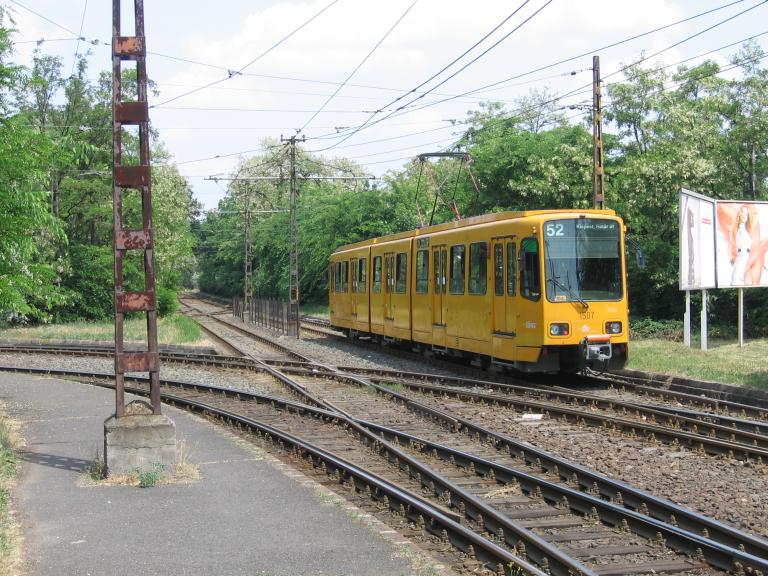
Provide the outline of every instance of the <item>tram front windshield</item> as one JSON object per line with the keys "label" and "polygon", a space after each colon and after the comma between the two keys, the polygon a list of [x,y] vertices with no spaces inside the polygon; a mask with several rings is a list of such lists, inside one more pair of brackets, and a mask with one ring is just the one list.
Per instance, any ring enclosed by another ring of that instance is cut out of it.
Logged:
{"label": "tram front windshield", "polygon": [[545,223],[544,228],[546,294],[549,301],[554,302],[618,300],[622,297],[621,264],[621,252],[619,228],[619,222],[605,219],[578,218],[549,221]]}

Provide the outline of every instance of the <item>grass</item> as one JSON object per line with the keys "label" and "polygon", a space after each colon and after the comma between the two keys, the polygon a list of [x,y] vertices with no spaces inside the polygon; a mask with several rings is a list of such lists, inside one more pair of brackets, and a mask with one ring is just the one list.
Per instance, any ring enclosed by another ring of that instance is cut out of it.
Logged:
{"label": "grass", "polygon": [[[0,339],[7,339],[72,340],[114,341],[114,326],[113,321],[96,322],[82,322],[28,327],[9,328],[0,330]],[[158,338],[160,343],[167,344],[204,344],[206,340],[198,325],[193,319],[178,314],[158,319]],[[146,319],[139,318],[127,320],[124,325],[124,337],[126,341],[146,342]]]}
{"label": "grass", "polygon": [[327,304],[307,303],[302,303],[300,309],[300,313],[303,315],[318,317],[326,319],[330,317],[328,305]]}
{"label": "grass", "polygon": [[706,380],[730,384],[738,384],[768,389],[768,365],[765,360],[768,355],[768,339],[759,339],[747,341],[741,349],[736,341],[709,341],[709,351],[701,351],[698,342],[690,348],[681,343],[655,339],[646,340],[631,340],[630,345],[629,362],[626,368]]}
{"label": "grass", "polygon": [[151,470],[143,472],[139,474],[139,482],[138,486],[141,488],[155,487],[160,481],[164,468],[163,464],[154,463]]}
{"label": "grass", "polygon": [[17,547],[16,526],[10,513],[10,501],[11,489],[16,475],[17,465],[16,450],[18,443],[12,424],[5,416],[1,406],[0,409],[0,575],[4,576],[12,573],[13,566],[16,562],[18,552]]}
{"label": "grass", "polygon": [[[127,474],[105,476],[106,470],[106,464],[100,450],[96,449],[96,458],[85,468],[83,478],[78,484],[83,487],[104,486],[108,487],[121,486],[128,486],[146,488],[162,485],[181,484],[187,484],[199,481],[201,477],[199,467],[190,460],[190,450],[187,446],[185,438],[177,439],[175,465],[173,470],[167,470],[161,463],[154,463],[150,470],[141,471],[137,469]],[[0,576],[4,576],[1,571]]]}

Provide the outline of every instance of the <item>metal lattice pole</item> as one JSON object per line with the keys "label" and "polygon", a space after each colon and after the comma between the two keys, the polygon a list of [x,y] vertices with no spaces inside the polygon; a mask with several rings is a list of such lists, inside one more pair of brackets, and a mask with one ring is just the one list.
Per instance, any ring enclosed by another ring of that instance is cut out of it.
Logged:
{"label": "metal lattice pole", "polygon": [[248,206],[248,200],[246,195],[245,226],[245,252],[244,257],[245,261],[244,266],[244,294],[243,317],[243,322],[248,322],[251,320],[250,315],[251,301],[253,292],[252,287],[252,254],[251,231],[251,212]]}
{"label": "metal lattice pole", "polygon": [[[156,294],[154,275],[151,189],[149,147],[149,120],[147,94],[146,51],[144,32],[144,19],[143,0],[134,0],[135,18],[135,36],[121,36],[120,0],[113,0],[113,35],[112,48],[113,64],[112,93],[113,123],[113,236],[114,258],[116,417],[125,416],[124,378],[125,372],[148,372],[150,377],[150,399],[154,415],[161,413],[160,397]],[[138,311],[146,312],[148,349],[138,352],[125,352],[123,328],[125,313]],[[130,250],[143,251],[145,283],[143,291],[123,291],[123,259]],[[142,229],[123,229],[122,209],[124,189],[137,190],[142,197]],[[139,165],[122,165],[123,146],[122,130],[125,125],[139,126]],[[122,65],[124,61],[135,61],[137,76],[137,100],[123,102],[122,79]]]}
{"label": "metal lattice pole", "polygon": [[289,268],[289,279],[288,324],[288,334],[300,338],[299,283],[298,258],[298,228],[296,215],[298,190],[296,172],[296,137],[292,136],[290,140],[290,224],[289,239],[290,245]]}

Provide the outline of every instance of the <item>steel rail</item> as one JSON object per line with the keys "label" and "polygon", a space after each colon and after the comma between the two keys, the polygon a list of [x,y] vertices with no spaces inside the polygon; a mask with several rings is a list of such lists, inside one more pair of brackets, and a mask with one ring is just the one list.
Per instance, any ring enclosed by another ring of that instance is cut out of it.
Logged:
{"label": "steel rail", "polygon": [[708,412],[703,412],[673,407],[656,405],[652,404],[646,405],[640,404],[638,405],[650,408],[699,420],[706,420],[724,427],[768,436],[768,423]]}
{"label": "steel rail", "polygon": [[[367,432],[404,440],[421,448],[437,451],[446,459],[451,458],[461,467],[468,467],[471,462],[479,476],[485,476],[493,472],[498,480],[505,483],[517,482],[529,493],[540,490],[543,497],[559,506],[564,504],[585,516],[597,513],[603,522],[616,526],[624,524],[635,532],[647,538],[658,538],[660,534],[672,548],[682,551],[695,558],[703,557],[712,565],[728,570],[735,568],[734,562],[755,570],[768,569],[768,562],[717,542],[601,499],[455,449],[450,447],[370,422],[358,419],[348,414],[313,407],[281,398],[207,385],[164,379],[162,385],[218,393],[240,399],[244,397],[254,401],[276,405],[302,413],[308,412],[326,419],[342,420],[367,437],[366,442],[374,445],[401,469],[405,468],[411,477],[415,472],[437,495],[446,490],[450,495],[449,502],[464,510],[468,516],[480,522],[489,533],[511,536],[512,542],[505,542],[513,548],[521,539],[527,543],[528,554],[555,574],[568,574],[575,566],[568,564],[570,559],[548,543],[526,530],[519,528],[501,513],[484,503],[477,497],[448,481],[395,446]],[[114,374],[37,369],[26,370],[13,368],[10,370],[104,379],[114,379]],[[162,392],[164,400],[189,402],[185,399]],[[131,376],[130,381],[146,384],[148,378]],[[744,546],[744,534],[734,530],[741,538],[734,544]],[[706,527],[711,527],[713,521],[703,517]],[[145,390],[131,389],[127,391],[145,394]],[[213,410],[224,412],[217,408],[197,402]],[[383,394],[392,395],[391,391],[380,389]],[[585,568],[582,574],[591,574],[591,570]],[[234,415],[235,421],[242,421],[242,417]],[[455,495],[460,502],[452,502]],[[562,567],[558,560],[566,562]]]}
{"label": "steel rail", "polygon": [[[731,400],[722,397],[732,395],[730,391],[713,389],[704,387],[697,387],[693,384],[675,383],[673,378],[669,377],[664,380],[647,379],[615,373],[603,373],[603,374],[586,377],[584,381],[596,381],[602,384],[607,381],[616,383],[635,390],[664,398],[672,398],[698,405],[708,406],[714,410],[724,409],[731,412],[740,413],[744,416],[768,420],[768,402],[756,398],[752,404],[747,402]],[[747,400],[743,392],[740,397]]]}
{"label": "steel rail", "polygon": [[[359,420],[360,424],[387,437],[418,446],[421,451],[436,451],[442,459],[453,462],[460,468],[473,468],[479,477],[487,477],[492,474],[495,479],[506,484],[519,484],[525,493],[534,493],[538,490],[545,499],[556,506],[566,506],[587,517],[597,514],[602,521],[610,525],[627,528],[640,535],[650,539],[659,539],[660,534],[665,544],[694,558],[704,558],[712,565],[724,570],[736,570],[736,561],[744,567],[756,570],[768,570],[768,559],[739,550],[739,546],[744,545],[743,538],[732,538],[728,545],[702,536],[701,532],[709,526],[711,522],[702,522],[697,525],[698,532],[690,531],[581,491],[542,479],[522,471],[420,437],[371,422]],[[705,517],[692,513],[689,519],[693,521]],[[763,542],[762,554],[768,552],[768,542]],[[486,527],[493,531],[486,519]],[[734,530],[739,537],[744,534]]]}
{"label": "steel rail", "polygon": [[[243,326],[239,326],[231,321],[220,318],[211,313],[206,312],[187,304],[187,306],[199,312],[206,317],[218,323],[222,324],[255,340],[264,345],[268,346],[293,359],[309,362],[312,360],[293,350],[259,334]],[[242,349],[228,341],[228,344],[243,352]],[[222,338],[218,334],[217,338]]]}
{"label": "steel rail", "polygon": [[[211,391],[240,399],[244,397],[260,402],[266,402],[299,411],[311,411],[328,418],[342,418],[355,427],[361,426],[374,431],[413,442],[455,457],[459,463],[474,462],[477,475],[484,476],[493,468],[497,478],[517,481],[531,493],[537,485],[546,499],[561,505],[563,496],[567,497],[570,507],[585,515],[593,514],[593,508],[599,511],[600,518],[608,524],[619,525],[622,519],[636,532],[647,537],[657,537],[660,532],[672,546],[694,557],[700,556],[698,548],[708,561],[723,569],[730,569],[734,558],[744,566],[767,569],[746,552],[740,556],[732,545],[728,550],[720,544],[630,510],[576,490],[543,480],[517,470],[405,433],[373,423],[360,420],[350,415],[296,403],[286,399],[224,388],[172,380],[162,380],[164,385],[199,391]],[[411,467],[430,480],[433,491],[440,492],[435,486],[435,482],[442,484],[442,488],[456,495],[463,502],[470,517],[481,517],[486,529],[495,534],[500,527],[515,534],[518,530],[494,509],[488,507],[476,497],[447,482],[418,461],[414,460],[394,446],[384,444],[376,436],[369,436],[367,440],[378,445],[400,468],[403,462],[410,475]],[[113,378],[112,374],[75,371],[54,371],[35,368],[32,372],[51,373],[109,379]],[[709,519],[701,517],[705,530],[712,528],[713,524],[718,528],[727,528]],[[744,533],[729,529],[739,537],[738,541],[731,544],[744,546]],[[397,394],[376,385],[378,391],[389,396]],[[134,381],[146,384],[147,378],[130,378]],[[15,371],[31,371],[14,368],[10,368]],[[545,556],[536,559],[541,563]],[[526,534],[516,534],[524,538]],[[701,524],[696,527],[702,531]]]}
{"label": "steel rail", "polygon": [[[468,555],[506,574],[514,574],[513,567],[532,576],[547,576],[547,572],[522,559],[488,539],[462,525],[443,513],[429,502],[362,468],[295,436],[255,420],[194,401],[166,396],[167,400],[175,404],[192,408],[205,414],[210,414],[232,423],[237,423],[251,430],[257,430],[273,443],[293,446],[295,455],[320,460],[325,464],[327,474],[331,467],[339,477],[339,483],[350,483],[350,490],[365,492],[365,486],[370,487],[372,496],[395,513],[403,514],[429,532],[441,538],[448,537],[453,545]],[[589,575],[592,571],[570,573]]]}
{"label": "steel rail", "polygon": [[[449,414],[420,403],[405,396],[384,388],[377,387],[377,391],[387,395],[392,398],[397,398],[400,402],[408,404],[409,409],[424,416],[441,421],[451,429],[456,430],[459,426],[458,420]],[[262,366],[252,360],[240,361],[227,361],[227,357],[221,357],[223,365],[241,368],[263,370]],[[314,376],[319,376],[318,372],[311,372],[307,370],[307,364],[300,362],[288,363],[292,369],[291,372],[305,375],[310,374]],[[318,405],[322,405],[323,401],[317,398],[313,398],[301,386],[293,391]],[[390,376],[399,374],[390,371],[365,369],[360,371],[367,373],[386,374]],[[681,510],[674,510],[667,514],[663,517],[668,519],[681,518]],[[433,379],[434,375],[406,373],[410,377],[416,376]],[[720,528],[716,526],[706,526],[707,532],[716,533]],[[645,506],[649,507],[650,501],[640,502],[639,507]],[[588,483],[580,483],[583,487],[589,489],[594,487]],[[331,377],[338,380],[342,378],[344,374],[336,374]],[[627,486],[620,486],[618,490],[626,494]],[[183,360],[197,361],[184,356]],[[358,380],[352,379],[357,385],[362,383]],[[202,363],[211,362],[207,357]],[[560,463],[559,469],[563,469],[564,463]],[[616,490],[613,490],[613,495],[607,497],[615,497]],[[357,370],[349,367],[344,370]],[[112,377],[108,373],[103,377]],[[726,537],[718,540],[727,541]],[[218,362],[215,357],[212,362]],[[35,347],[35,351],[41,351]],[[281,360],[279,364],[285,364]],[[86,377],[89,373],[83,373]],[[768,555],[768,549],[764,552]],[[169,383],[168,379],[163,382]],[[97,350],[98,353],[104,350]],[[291,384],[287,384],[293,388]]]}
{"label": "steel rail", "polygon": [[[162,392],[162,398],[167,402],[184,406],[195,407],[201,412],[216,415],[231,423],[239,423],[248,427],[261,430],[272,441],[281,440],[321,459],[333,468],[373,487],[378,495],[381,491],[388,495],[391,509],[398,510],[398,503],[404,506],[412,520],[421,524],[417,515],[427,516],[433,520],[427,530],[440,536],[442,530],[447,530],[455,546],[496,569],[502,566],[510,573],[506,565],[510,562],[537,576],[545,576],[546,573],[479,534],[463,526],[430,502],[337,456],[288,433],[258,421],[194,400]],[[164,379],[161,384],[195,390],[206,390],[237,398],[246,398],[313,414],[329,420],[337,420],[354,428],[365,437],[365,441],[399,465],[409,466],[414,474],[419,474],[423,484],[430,486],[438,496],[444,491],[463,500],[473,497],[440,476],[398,448],[387,443],[346,415],[333,411],[293,402],[286,399],[217,387]],[[566,575],[598,576],[594,572],[529,531],[515,527],[507,520],[507,531],[511,539],[517,534],[517,541],[524,540],[528,555],[538,559],[548,566],[552,574]],[[0,367],[1,370],[113,380],[115,375],[106,373],[64,370],[24,369],[13,367]],[[142,377],[127,377],[128,380],[146,385],[149,379]],[[126,392],[147,395],[147,390],[136,388],[126,388]],[[474,551],[469,550],[469,545],[474,546]],[[104,384],[96,383],[96,385],[112,387]]]}
{"label": "steel rail", "polygon": [[[615,411],[633,412],[636,418],[646,417],[653,424],[662,424],[677,430],[683,430],[713,438],[718,438],[729,442],[768,450],[768,436],[758,431],[726,425],[685,414],[681,411],[609,398],[587,393],[578,393],[568,389],[559,387],[543,388],[535,388],[483,380],[410,373],[400,373],[396,371],[389,373],[398,380],[411,378],[422,382],[431,381],[458,387],[478,387],[497,390],[501,392],[513,394],[518,397],[528,397],[533,396],[536,400],[555,401],[563,403]],[[360,373],[365,370],[345,367],[340,370]]]}
{"label": "steel rail", "polygon": [[[617,503],[630,510],[641,510],[651,518],[661,521],[668,525],[693,533],[697,532],[715,542],[737,549],[743,546],[745,551],[760,558],[768,558],[768,542],[680,506],[665,499],[659,498],[626,484],[595,472],[493,431],[462,418],[424,404],[407,396],[374,383],[373,387],[377,392],[403,404],[416,413],[426,414],[440,421],[454,431],[462,431],[491,441],[497,449],[506,447],[508,453],[576,485],[582,489]],[[338,380],[337,375],[311,374],[316,377],[330,377]],[[293,369],[286,373],[297,373]]]}
{"label": "steel rail", "polygon": [[453,388],[405,381],[400,383],[407,388],[424,393],[447,395],[469,401],[474,400],[496,406],[503,405],[526,411],[534,411],[548,415],[558,415],[567,421],[612,429],[634,435],[641,433],[651,441],[662,441],[669,444],[682,443],[693,449],[700,449],[711,454],[735,457],[741,456],[745,459],[753,458],[768,462],[768,449],[744,444],[731,442],[647,423],[558,406],[553,404],[499,395],[464,391]]}

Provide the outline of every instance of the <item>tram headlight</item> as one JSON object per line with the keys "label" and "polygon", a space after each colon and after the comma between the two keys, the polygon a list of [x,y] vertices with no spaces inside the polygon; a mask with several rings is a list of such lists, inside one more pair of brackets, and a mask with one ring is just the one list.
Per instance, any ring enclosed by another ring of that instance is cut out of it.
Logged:
{"label": "tram headlight", "polygon": [[549,327],[549,332],[550,336],[568,336],[570,332],[568,323],[551,323]]}
{"label": "tram headlight", "polygon": [[608,334],[620,334],[622,331],[622,323],[618,321],[613,321],[611,322],[606,322],[605,327],[605,332]]}

